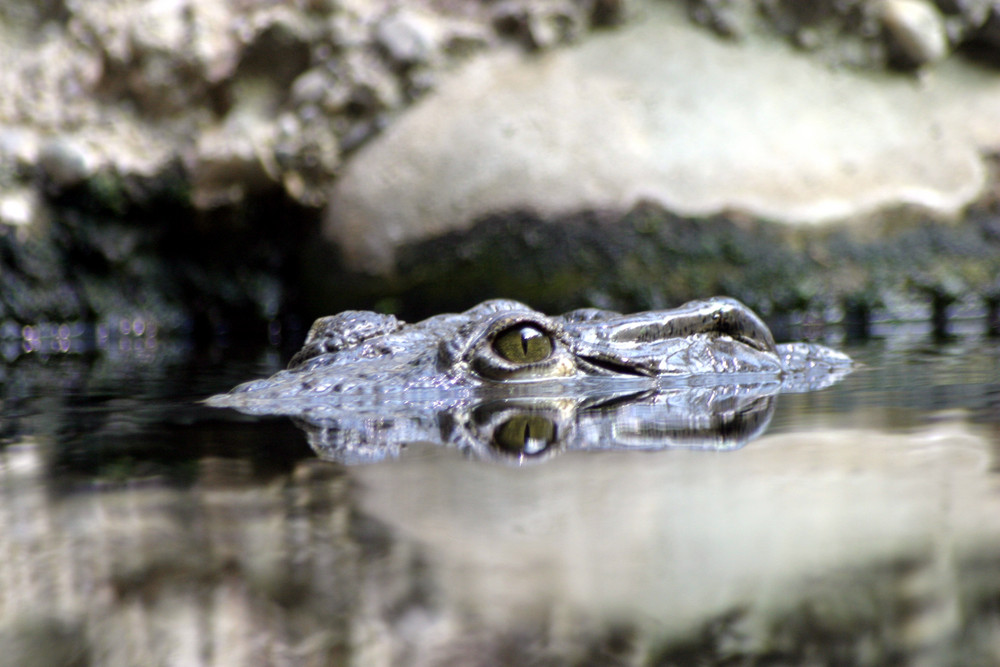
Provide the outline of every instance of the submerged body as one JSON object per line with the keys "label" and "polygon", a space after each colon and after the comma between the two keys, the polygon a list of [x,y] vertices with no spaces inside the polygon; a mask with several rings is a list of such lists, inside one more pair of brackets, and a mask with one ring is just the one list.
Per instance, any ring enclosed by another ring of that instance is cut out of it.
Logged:
{"label": "submerged body", "polygon": [[416,324],[403,323],[392,316],[363,311],[350,311],[316,320],[302,349],[292,359],[288,368],[267,379],[245,383],[228,393],[208,399],[212,405],[279,414],[301,414],[317,404],[364,398],[404,402],[439,401],[442,396],[462,397],[517,393],[522,396],[587,392],[611,379],[644,380],[651,386],[697,376],[700,383],[739,384],[749,379],[799,383],[804,390],[827,384],[823,378],[841,375],[851,364],[849,357],[821,345],[798,343],[777,345],[765,323],[742,303],[725,297],[690,302],[676,309],[626,315],[599,309],[581,309],[559,316],[547,316],[513,300],[488,300],[463,313],[434,316]]}

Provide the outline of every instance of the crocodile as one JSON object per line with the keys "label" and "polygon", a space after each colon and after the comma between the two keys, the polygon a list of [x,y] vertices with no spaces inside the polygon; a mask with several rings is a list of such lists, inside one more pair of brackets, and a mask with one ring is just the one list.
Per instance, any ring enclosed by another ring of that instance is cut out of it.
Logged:
{"label": "crocodile", "polygon": [[781,391],[806,391],[830,384],[850,370],[852,361],[846,355],[822,345],[805,343],[777,344],[763,320],[736,299],[720,297],[689,302],[675,309],[624,314],[592,307],[550,317],[514,300],[488,300],[462,313],[438,315],[410,325],[391,315],[351,310],[315,321],[302,348],[292,358],[287,368],[269,378],[243,383],[227,393],[211,397],[207,404],[255,414],[278,414],[321,419],[340,414],[392,413],[426,406],[430,409],[464,409],[474,402],[500,398],[532,400],[639,394],[686,386],[766,385]]}

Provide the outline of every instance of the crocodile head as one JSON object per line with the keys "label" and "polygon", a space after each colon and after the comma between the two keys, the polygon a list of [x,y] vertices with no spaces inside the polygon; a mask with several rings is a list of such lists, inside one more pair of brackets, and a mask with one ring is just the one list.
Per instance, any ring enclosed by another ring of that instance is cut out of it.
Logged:
{"label": "crocodile head", "polygon": [[577,310],[560,316],[548,316],[513,300],[488,300],[460,314],[440,315],[409,325],[392,316],[352,310],[316,320],[302,349],[292,359],[288,368],[267,379],[250,382],[208,400],[209,404],[263,413],[300,414],[326,402],[362,397],[382,402],[440,401],[445,392],[452,400],[501,392],[535,396],[581,391],[595,382],[614,378],[662,382],[664,378],[701,377],[703,382],[733,383],[735,375],[780,378],[841,372],[851,364],[846,356],[823,346],[798,343],[778,346],[763,321],[740,302],[725,297],[691,302],[676,309],[626,315],[598,309]]}

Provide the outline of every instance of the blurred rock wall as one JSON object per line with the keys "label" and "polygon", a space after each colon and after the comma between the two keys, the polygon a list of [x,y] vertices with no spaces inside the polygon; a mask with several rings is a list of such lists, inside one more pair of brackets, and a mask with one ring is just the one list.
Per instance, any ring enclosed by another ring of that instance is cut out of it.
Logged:
{"label": "blurred rock wall", "polygon": [[[1000,3],[983,0],[857,0],[804,3],[781,1],[669,0],[426,0],[402,3],[391,0],[209,0],[110,0],[106,2],[10,0],[0,8],[0,211],[0,320],[15,328],[27,323],[148,318],[173,331],[202,321],[211,335],[238,319],[273,320],[289,302],[307,302],[319,312],[332,305],[321,293],[333,288],[359,306],[404,294],[390,282],[364,286],[338,267],[372,267],[371,256],[394,257],[399,239],[426,240],[423,220],[366,215],[351,238],[333,237],[331,252],[319,253],[318,268],[303,260],[319,243],[320,211],[336,218],[344,204],[329,199],[343,173],[354,174],[346,188],[347,208],[385,173],[355,158],[387,129],[408,116],[410,107],[458,76],[473,59],[511,58],[536,78],[552,67],[542,53],[567,50],[600,34],[619,34],[639,51],[665,39],[630,31],[673,7],[678,29],[694,25],[739,52],[763,41],[785,45],[788,58],[856,72],[896,71],[888,78],[919,83],[954,56],[995,66],[1000,42]],[[479,110],[458,105],[437,118],[440,128],[460,127]],[[672,54],[670,64],[683,70],[703,58],[696,49]],[[548,115],[552,125],[537,128],[545,137],[559,137],[561,117]],[[582,197],[561,214],[591,208],[596,203]],[[501,167],[516,176],[522,167],[500,154]],[[900,155],[887,153],[886,170],[896,167]],[[497,120],[484,117],[482,130],[497,130]],[[557,74],[557,85],[572,84],[572,74]],[[566,174],[586,184],[595,174]],[[420,208],[418,201],[400,200],[397,205]],[[433,169],[422,170],[434,189]],[[455,169],[475,169],[458,160]]]}

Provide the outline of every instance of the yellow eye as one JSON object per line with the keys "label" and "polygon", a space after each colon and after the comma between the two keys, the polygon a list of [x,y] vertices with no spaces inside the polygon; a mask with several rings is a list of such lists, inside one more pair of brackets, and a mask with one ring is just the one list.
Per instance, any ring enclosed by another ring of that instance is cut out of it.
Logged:
{"label": "yellow eye", "polygon": [[552,354],[552,342],[548,335],[535,327],[526,325],[513,327],[504,331],[497,335],[493,342],[493,348],[499,356],[512,363],[525,364],[543,361]]}
{"label": "yellow eye", "polygon": [[494,433],[493,439],[496,446],[505,451],[530,456],[542,453],[556,440],[556,428],[554,423],[546,417],[535,415],[519,415],[511,418],[499,426]]}

